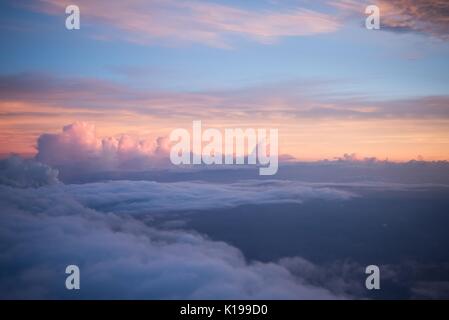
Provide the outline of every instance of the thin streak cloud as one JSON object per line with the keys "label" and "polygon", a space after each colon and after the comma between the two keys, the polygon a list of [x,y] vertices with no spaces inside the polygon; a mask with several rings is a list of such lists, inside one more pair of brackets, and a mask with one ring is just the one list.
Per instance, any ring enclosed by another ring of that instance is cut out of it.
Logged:
{"label": "thin streak cloud", "polygon": [[[125,2],[116,0],[100,1],[79,0],[77,2],[86,20],[93,24],[100,24],[111,28],[111,32],[100,35],[106,38],[118,38],[129,41],[144,44],[160,43],[173,44],[188,44],[193,43],[220,48],[232,48],[235,36],[266,44],[270,44],[284,37],[306,36],[334,32],[339,29],[341,24],[334,16],[316,11],[299,7],[287,9],[255,10],[234,6],[202,1],[187,1],[161,0],[144,1],[134,0]],[[26,5],[34,10],[50,14],[60,14],[69,3],[68,1],[42,0],[36,3]]]}

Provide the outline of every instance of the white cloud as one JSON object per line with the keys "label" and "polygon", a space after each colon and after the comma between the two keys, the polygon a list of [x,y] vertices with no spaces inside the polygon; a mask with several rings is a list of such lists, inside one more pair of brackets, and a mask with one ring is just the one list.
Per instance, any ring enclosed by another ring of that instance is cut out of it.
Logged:
{"label": "white cloud", "polygon": [[97,137],[95,126],[93,124],[85,122],[76,122],[72,124],[64,126],[62,132],[51,134],[43,134],[38,138],[36,159],[52,166],[69,167],[90,170],[134,169],[134,170],[159,166],[163,163],[169,164],[168,153],[168,139],[161,137],[155,140],[147,139],[140,139],[125,135],[117,137],[109,137],[101,138]]}

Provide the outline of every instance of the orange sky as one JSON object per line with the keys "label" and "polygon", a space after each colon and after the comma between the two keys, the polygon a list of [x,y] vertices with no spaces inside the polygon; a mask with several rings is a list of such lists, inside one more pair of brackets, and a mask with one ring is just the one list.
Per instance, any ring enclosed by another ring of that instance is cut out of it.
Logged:
{"label": "orange sky", "polygon": [[[291,119],[281,116],[266,120],[261,117],[244,117],[236,119],[232,118],[226,121],[205,115],[201,118],[204,128],[211,127],[220,129],[229,128],[279,128],[280,154],[289,154],[301,160],[331,159],[347,153],[355,153],[363,157],[374,157],[396,161],[405,161],[421,157],[427,160],[449,160],[449,121],[445,119],[356,119],[313,119],[301,118]],[[139,115],[131,112],[121,111],[116,113],[90,112],[83,110],[36,106],[20,103],[2,103],[0,112],[4,114],[12,110],[23,115],[0,117],[0,154],[16,153],[30,155],[36,152],[36,140],[42,133],[58,133],[64,125],[79,121],[91,122],[96,125],[98,138],[127,134],[144,139],[149,138],[155,139],[160,136],[168,136],[171,130],[178,128],[190,129],[194,118],[184,117],[166,119],[148,115]],[[48,116],[35,116],[33,111],[46,112]]]}
{"label": "orange sky", "polygon": [[99,138],[125,134],[144,139],[168,136],[172,129],[191,127],[192,121],[201,120],[204,127],[227,128],[277,128],[279,133],[279,152],[303,160],[331,159],[347,154],[401,161],[414,159],[449,160],[449,24],[445,1],[375,0],[381,11],[381,28],[375,31],[365,27],[365,7],[370,1],[337,0],[333,1],[202,1],[78,0],[82,17],[80,30],[66,30],[64,7],[71,1],[36,0],[28,3],[7,1],[1,14],[9,18],[0,28],[6,34],[0,68],[0,154],[35,155],[37,138],[42,134],[61,132],[62,127],[77,121],[94,123]]}

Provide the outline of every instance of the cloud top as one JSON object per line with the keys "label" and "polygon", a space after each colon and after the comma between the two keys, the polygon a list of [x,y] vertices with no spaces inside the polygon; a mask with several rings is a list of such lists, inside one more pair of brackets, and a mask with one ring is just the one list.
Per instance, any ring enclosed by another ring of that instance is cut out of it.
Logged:
{"label": "cloud top", "polygon": [[36,159],[52,166],[81,168],[87,170],[97,170],[104,171],[116,169],[121,169],[125,170],[130,169],[135,170],[157,166],[164,162],[169,165],[168,156],[168,139],[161,137],[155,140],[145,139],[140,139],[126,135],[121,135],[117,137],[98,138],[93,124],[85,122],[76,122],[63,127],[62,132],[51,134],[43,134],[38,138]]}
{"label": "cloud top", "polygon": [[[46,298],[57,299],[84,298],[107,299],[319,299],[341,298],[342,294],[335,294],[324,288],[308,284],[306,280],[292,273],[283,264],[275,263],[247,262],[239,250],[225,243],[212,241],[190,231],[172,229],[164,230],[151,225],[151,219],[136,220],[130,213],[144,214],[162,207],[161,203],[166,203],[165,208],[172,210],[177,208],[169,203],[181,200],[167,197],[172,192],[184,192],[181,198],[196,192],[194,188],[180,189],[169,185],[156,187],[150,184],[137,182],[116,184],[111,182],[73,186],[55,185],[32,189],[20,189],[0,184],[0,203],[2,210],[0,217],[0,242],[6,245],[0,257],[0,298],[39,299]],[[64,288],[65,268],[69,263],[80,266],[82,291],[77,292],[69,291]],[[236,188],[233,197],[245,199]],[[195,200],[201,203],[208,197],[204,195]],[[225,197],[232,199],[229,191]],[[139,196],[132,196],[141,189]],[[295,270],[295,274],[301,274],[300,270]]]}
{"label": "cloud top", "polygon": [[32,187],[38,187],[46,185],[54,184],[58,182],[58,170],[52,168],[47,165],[31,160],[24,159],[18,156],[14,156],[0,160],[0,185],[4,185],[23,188]]}

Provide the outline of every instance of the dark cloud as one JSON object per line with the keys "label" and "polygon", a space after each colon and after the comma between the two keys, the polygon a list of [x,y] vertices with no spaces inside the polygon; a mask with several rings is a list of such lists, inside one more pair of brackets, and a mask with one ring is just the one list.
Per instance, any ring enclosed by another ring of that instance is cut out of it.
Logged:
{"label": "dark cloud", "polygon": [[299,118],[349,119],[359,119],[363,120],[376,119],[449,119],[449,96],[429,96],[424,97],[381,101],[354,98],[346,99],[329,99],[326,101],[321,101],[323,105],[317,104],[304,108],[299,108],[291,112]]}
{"label": "dark cloud", "polygon": [[326,186],[310,186],[299,182],[270,180],[265,181],[249,180],[245,181],[227,184],[215,183],[208,183],[201,181],[162,183],[151,181],[113,181],[106,183],[94,183],[79,185],[68,185],[60,188],[64,191],[74,195],[76,199],[85,205],[100,211],[130,214],[138,214],[165,211],[211,209],[234,207],[245,204],[296,203],[314,199],[339,200],[345,200],[354,197],[353,193],[330,188]]}
{"label": "dark cloud", "polygon": [[401,32],[416,32],[428,34],[447,40],[449,39],[449,2],[445,0],[387,0],[380,1],[381,9],[386,9],[381,12],[381,27],[394,31]]}
{"label": "dark cloud", "polygon": [[[335,294],[344,295],[348,295],[349,294],[354,297],[362,297],[367,294],[363,279],[364,273],[364,266],[351,260],[341,261],[334,261],[333,263],[320,266],[300,257],[289,257],[280,259],[279,264],[285,267],[295,275],[300,275],[309,284],[326,288]],[[382,278],[384,279],[384,274]]]}
{"label": "dark cloud", "polygon": [[[275,177],[277,181],[287,181],[303,186],[325,186],[330,187],[339,186],[368,187],[372,188],[399,189],[442,187],[449,186],[449,163],[445,161],[428,162],[424,161],[412,161],[401,163],[390,162],[385,160],[380,161],[369,158],[365,160],[350,161],[346,160],[331,160],[312,162],[300,162],[282,163]],[[61,169],[59,178],[66,183],[81,183],[116,180],[171,182],[202,181],[214,183],[237,183],[243,180],[257,179],[264,182],[273,178],[258,176],[257,168],[248,167],[220,168],[211,166],[194,169],[185,168],[174,170],[121,171],[121,170],[101,172],[86,172]]]}
{"label": "dark cloud", "polygon": [[[43,176],[55,177],[47,166],[14,157],[13,164],[14,170],[2,170],[3,175],[9,174],[9,180],[18,181],[29,172],[36,170],[40,174],[30,176],[32,182],[0,185],[0,242],[3,248],[0,257],[0,298],[162,298],[173,299],[196,298],[291,299],[368,297],[364,286],[364,264],[336,256],[320,266],[296,255],[266,262],[248,261],[239,249],[226,243],[212,240],[186,227],[181,211],[209,209],[206,214],[214,213],[212,209],[226,208],[248,204],[277,205],[283,203],[297,204],[306,200],[339,200],[354,196],[345,189],[358,190],[375,187],[381,190],[414,190],[417,186],[392,184],[384,182],[312,183],[272,180],[254,180],[224,184],[197,181],[169,183],[149,181],[114,181],[72,185],[65,185],[54,180],[47,181]],[[435,298],[447,296],[447,271],[441,264],[412,262],[407,264],[381,265],[383,290],[406,290],[413,297]],[[64,288],[65,266],[76,263],[81,269],[81,292],[68,291]],[[377,165],[352,159],[334,162],[340,165]],[[158,212],[166,223],[158,225],[158,219],[150,214]],[[42,186],[37,188],[17,188],[16,186]]]}
{"label": "dark cloud", "polygon": [[[149,89],[139,90],[120,83],[97,78],[79,77],[60,77],[45,73],[37,73],[30,72],[26,73],[0,75],[0,102],[20,102],[59,109],[54,114],[59,114],[62,108],[68,111],[89,112],[93,117],[97,114],[106,114],[110,115],[125,110],[139,114],[149,114],[153,116],[164,116],[162,117],[204,115],[201,109],[209,106],[213,107],[212,103],[218,99],[206,93],[158,92]],[[7,110],[3,110],[2,114],[12,116],[15,112],[13,105]],[[36,112],[34,107],[28,112]]]}
{"label": "dark cloud", "polygon": [[62,132],[54,134],[43,134],[39,136],[37,143],[38,152],[36,156],[36,159],[52,166],[69,168],[73,170],[81,170],[88,171],[97,170],[102,171],[122,169],[123,170],[131,169],[136,170],[146,168],[166,166],[170,166],[169,155],[169,143],[167,138],[161,137],[155,140],[147,139],[139,139],[125,135],[118,137],[109,137],[101,139],[97,137],[94,124],[83,122],[77,122],[69,125],[64,126]]}
{"label": "dark cloud", "polygon": [[[175,166],[171,164],[169,157],[170,143],[166,137],[155,139],[139,139],[124,135],[117,137],[98,138],[96,134],[95,127],[88,123],[78,122],[64,127],[61,133],[43,134],[38,138],[36,160],[60,170],[60,180],[68,182],[91,182],[109,180],[147,180],[165,182],[192,180],[203,180],[213,182],[237,182],[243,179],[253,179],[258,175],[256,166]],[[416,160],[401,163],[391,162],[387,159],[381,160],[374,157],[362,157],[354,153],[347,153],[334,159],[312,162],[297,162],[288,157],[282,157],[276,179],[309,182],[324,182],[328,183],[349,182],[385,182],[389,184],[449,184],[449,163],[445,161],[424,161],[421,156]],[[258,177],[266,182],[270,177]]]}
{"label": "dark cloud", "polygon": [[[300,277],[294,275],[280,263],[247,262],[239,250],[225,243],[212,241],[192,232],[180,230],[162,230],[134,219],[123,213],[137,210],[142,213],[150,211],[161,202],[168,204],[174,199],[165,197],[169,194],[155,194],[154,205],[149,201],[143,206],[136,206],[135,198],[123,199],[123,192],[114,192],[107,183],[91,185],[65,186],[61,184],[33,189],[20,189],[0,185],[0,203],[2,210],[0,217],[0,242],[3,248],[0,257],[0,298],[120,298],[195,299],[199,298],[286,299],[319,299],[342,298],[326,289],[308,284]],[[65,267],[70,264],[77,264],[81,270],[81,290],[76,292],[64,289]],[[121,214],[113,214],[102,202],[103,212],[92,209],[100,201],[110,201],[109,207]],[[86,200],[87,193],[92,192],[92,186],[100,197]],[[131,191],[151,186],[135,183],[139,187],[134,189],[128,184]],[[188,194],[196,191],[183,189]],[[114,209],[114,198],[118,199]]]}
{"label": "dark cloud", "polygon": [[24,159],[18,156],[13,156],[6,159],[0,160],[0,185],[5,185],[24,188],[29,187],[38,187],[53,184],[58,182],[58,170],[52,168],[39,162]]}

